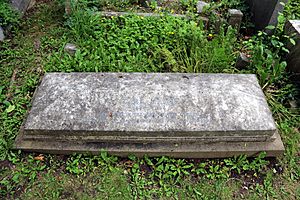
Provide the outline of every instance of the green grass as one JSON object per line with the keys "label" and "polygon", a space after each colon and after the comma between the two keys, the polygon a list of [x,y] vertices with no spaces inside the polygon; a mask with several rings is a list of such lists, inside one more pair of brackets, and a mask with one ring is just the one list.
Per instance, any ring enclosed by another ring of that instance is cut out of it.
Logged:
{"label": "green grass", "polygon": [[34,182],[31,187],[27,188],[27,191],[20,195],[20,199],[92,199],[120,199],[121,196],[123,200],[124,199],[132,199],[131,191],[126,178],[121,170],[116,168],[110,172],[103,174],[102,170],[96,170],[88,175],[79,177],[62,173],[60,176],[55,175],[56,172],[52,170],[42,175],[42,177]]}
{"label": "green grass", "polygon": [[[21,21],[19,29],[12,38],[0,44],[0,195],[4,199],[92,199],[211,199],[295,199],[300,198],[299,120],[299,109],[289,108],[289,101],[297,98],[297,89],[290,81],[281,57],[283,55],[282,46],[272,46],[270,40],[282,41],[282,37],[273,38],[263,35],[254,37],[245,44],[235,37],[235,31],[230,29],[216,34],[203,30],[200,22],[176,19],[168,16],[161,18],[144,18],[133,16],[105,19],[98,17],[85,10],[77,9],[71,16],[64,18],[62,5],[54,1],[47,3],[39,3],[32,12]],[[285,155],[277,160],[265,158],[263,153],[256,159],[249,159],[243,156],[225,159],[197,160],[174,159],[165,157],[139,159],[132,156],[128,158],[117,158],[102,152],[98,156],[80,155],[65,156],[53,155],[42,155],[10,150],[27,111],[30,107],[31,98],[40,78],[47,71],[88,71],[191,72],[215,72],[256,73],[264,90],[286,148]],[[241,49],[252,54],[252,63],[247,69],[239,70],[234,68],[236,53]],[[63,51],[64,45],[70,42],[76,44],[79,50],[73,57]]]}

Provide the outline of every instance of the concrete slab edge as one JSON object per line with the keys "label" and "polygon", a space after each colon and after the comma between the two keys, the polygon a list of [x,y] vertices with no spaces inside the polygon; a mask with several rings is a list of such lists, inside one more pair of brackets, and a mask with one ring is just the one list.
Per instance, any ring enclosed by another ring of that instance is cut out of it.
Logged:
{"label": "concrete slab edge", "polygon": [[147,155],[152,157],[159,156],[170,156],[176,158],[222,158],[235,156],[244,154],[250,157],[255,157],[261,152],[265,151],[268,157],[277,157],[283,155],[284,151],[284,146],[278,132],[275,141],[269,142],[232,142],[188,143],[188,142],[168,144],[169,143],[147,143],[135,144],[125,143],[91,142],[70,142],[66,141],[62,142],[56,141],[41,141],[23,140],[23,134],[20,134],[17,138],[14,145],[14,149],[19,149],[25,151],[42,153],[59,154],[85,153],[94,154],[98,154],[102,149],[113,155],[124,157],[133,154],[140,157]]}

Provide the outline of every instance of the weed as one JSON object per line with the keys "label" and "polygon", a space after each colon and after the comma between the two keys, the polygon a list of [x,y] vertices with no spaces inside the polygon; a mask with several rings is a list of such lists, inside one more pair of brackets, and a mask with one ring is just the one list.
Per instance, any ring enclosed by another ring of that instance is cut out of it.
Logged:
{"label": "weed", "polygon": [[255,188],[254,188],[259,197],[266,199],[272,199],[277,198],[277,195],[274,189],[272,179],[272,173],[271,170],[268,174],[267,172],[267,176],[262,185],[258,184],[256,184]]}
{"label": "weed", "polygon": [[0,181],[1,195],[14,194],[16,191],[21,190],[25,183],[30,182],[28,183],[33,183],[37,178],[38,173],[46,169],[46,167],[47,167],[43,161],[37,160],[31,155],[27,156],[29,157],[20,158],[20,154],[17,154],[11,153],[8,159],[12,162],[11,169],[9,170],[2,169],[6,176],[2,179]]}
{"label": "weed", "polygon": [[90,173],[91,172],[95,169],[99,169],[104,172],[111,171],[114,167],[115,164],[117,160],[117,157],[111,156],[106,153],[108,152],[103,151],[97,156],[86,156],[82,154],[79,154],[69,157],[66,164],[66,170],[71,173],[77,175],[86,175],[86,173]]}

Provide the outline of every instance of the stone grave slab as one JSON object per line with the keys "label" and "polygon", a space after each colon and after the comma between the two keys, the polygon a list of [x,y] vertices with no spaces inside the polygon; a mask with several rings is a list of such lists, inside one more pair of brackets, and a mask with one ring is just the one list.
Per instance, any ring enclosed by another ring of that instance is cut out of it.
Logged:
{"label": "stone grave slab", "polygon": [[251,154],[261,151],[269,151],[269,155],[273,156],[284,149],[266,100],[255,75],[247,74],[193,74],[171,73],[50,73],[45,75],[33,98],[32,107],[17,139],[15,144],[16,148],[32,151],[62,153],[81,152],[96,152],[103,148],[117,155],[124,155],[130,152],[138,154],[159,155],[172,155],[167,152],[180,156],[189,154],[195,150],[195,157],[207,157],[207,152],[227,149],[228,154],[217,154],[221,157],[244,152]]}

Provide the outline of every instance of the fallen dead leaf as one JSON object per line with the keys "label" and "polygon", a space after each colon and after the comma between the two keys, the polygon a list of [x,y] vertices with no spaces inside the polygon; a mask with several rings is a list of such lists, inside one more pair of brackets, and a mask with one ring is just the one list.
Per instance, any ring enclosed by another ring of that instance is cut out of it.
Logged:
{"label": "fallen dead leaf", "polygon": [[35,160],[44,161],[44,156],[41,154],[35,157],[34,158]]}

